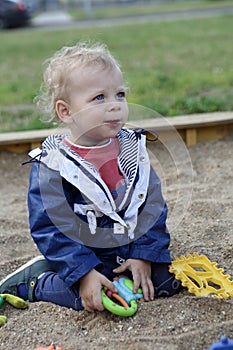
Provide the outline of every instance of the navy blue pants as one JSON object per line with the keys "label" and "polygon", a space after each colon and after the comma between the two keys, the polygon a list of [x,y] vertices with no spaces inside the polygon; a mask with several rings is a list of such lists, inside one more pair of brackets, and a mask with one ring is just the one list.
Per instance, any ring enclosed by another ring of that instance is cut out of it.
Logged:
{"label": "navy blue pants", "polygon": [[[43,276],[39,278],[37,284],[35,288],[35,299],[38,301],[52,302],[58,305],[77,310],[83,310],[81,299],[79,292],[79,283],[76,283],[73,287],[69,288],[59,277],[57,273],[50,271],[52,272],[46,272]],[[152,263],[152,272],[151,277],[155,290],[155,297],[168,297],[180,292],[182,288],[180,282],[175,279],[174,275],[170,273],[168,268],[168,264],[156,263]],[[116,267],[108,263],[102,268],[98,271],[111,280],[117,275],[112,273],[112,269]],[[131,272],[126,270],[123,274],[128,277],[132,278]]]}

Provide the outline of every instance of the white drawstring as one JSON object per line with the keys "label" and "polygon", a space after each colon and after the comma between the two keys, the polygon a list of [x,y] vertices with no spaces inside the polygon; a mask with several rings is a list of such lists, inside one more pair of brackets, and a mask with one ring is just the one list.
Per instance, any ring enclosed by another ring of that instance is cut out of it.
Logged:
{"label": "white drawstring", "polygon": [[86,214],[87,215],[87,219],[90,231],[93,236],[96,233],[97,223],[96,217],[94,211],[92,210],[88,210]]}
{"label": "white drawstring", "polygon": [[135,232],[130,232],[129,230],[128,235],[129,239],[132,240],[133,240],[135,236],[134,233]]}

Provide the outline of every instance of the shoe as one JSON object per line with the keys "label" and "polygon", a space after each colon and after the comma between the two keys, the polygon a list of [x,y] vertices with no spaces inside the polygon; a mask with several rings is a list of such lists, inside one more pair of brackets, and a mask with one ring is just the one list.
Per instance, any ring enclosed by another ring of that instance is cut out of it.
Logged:
{"label": "shoe", "polygon": [[48,271],[52,271],[50,265],[46,259],[42,256],[37,256],[23,265],[15,271],[9,275],[0,282],[0,294],[11,294],[19,297],[25,300],[35,301],[34,294],[34,290],[38,277],[44,273]]}

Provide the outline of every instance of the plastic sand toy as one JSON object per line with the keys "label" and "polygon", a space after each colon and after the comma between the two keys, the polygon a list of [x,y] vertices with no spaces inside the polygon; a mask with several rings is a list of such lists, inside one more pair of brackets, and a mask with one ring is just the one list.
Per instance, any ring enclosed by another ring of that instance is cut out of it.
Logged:
{"label": "plastic sand toy", "polygon": [[56,347],[53,345],[51,345],[47,347],[39,347],[34,350],[64,350],[60,347]]}
{"label": "plastic sand toy", "polygon": [[136,313],[138,308],[137,300],[143,299],[142,289],[141,291],[140,287],[135,295],[133,292],[133,281],[124,276],[120,276],[116,278],[115,277],[113,283],[116,287],[118,291],[116,294],[106,289],[102,289],[101,294],[102,292],[102,301],[105,308],[112,313],[117,315],[126,317],[131,316]]}
{"label": "plastic sand toy", "polygon": [[[14,307],[20,309],[24,309],[28,307],[28,306],[27,302],[20,298],[16,296],[9,294],[0,294],[0,309],[3,305],[4,301],[5,301]],[[0,315],[0,327],[4,325],[7,321],[7,317],[3,315]]]}
{"label": "plastic sand toy", "polygon": [[174,260],[170,266],[169,271],[175,274],[176,279],[180,280],[183,286],[188,288],[189,292],[198,296],[211,296],[217,298],[222,298],[226,299],[233,296],[233,281],[231,280],[229,275],[223,275],[223,268],[217,268],[217,262],[211,262],[206,256],[195,253],[192,255],[182,256]]}
{"label": "plastic sand toy", "polygon": [[206,350],[233,350],[233,340],[228,340],[227,336],[223,335],[220,340],[220,342],[215,342]]}

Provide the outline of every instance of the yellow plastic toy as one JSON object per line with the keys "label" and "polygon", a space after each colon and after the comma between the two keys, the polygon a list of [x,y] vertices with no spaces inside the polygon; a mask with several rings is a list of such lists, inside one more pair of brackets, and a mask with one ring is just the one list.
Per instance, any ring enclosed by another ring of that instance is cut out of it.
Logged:
{"label": "yellow plastic toy", "polygon": [[233,282],[230,278],[230,275],[223,275],[223,268],[217,268],[217,262],[211,262],[206,256],[195,253],[193,255],[181,256],[180,258],[176,258],[172,263],[169,268],[170,272],[175,274],[176,279],[180,280],[183,286],[187,288],[189,292],[197,296],[211,296],[217,298],[221,298],[226,299],[233,296]]}

